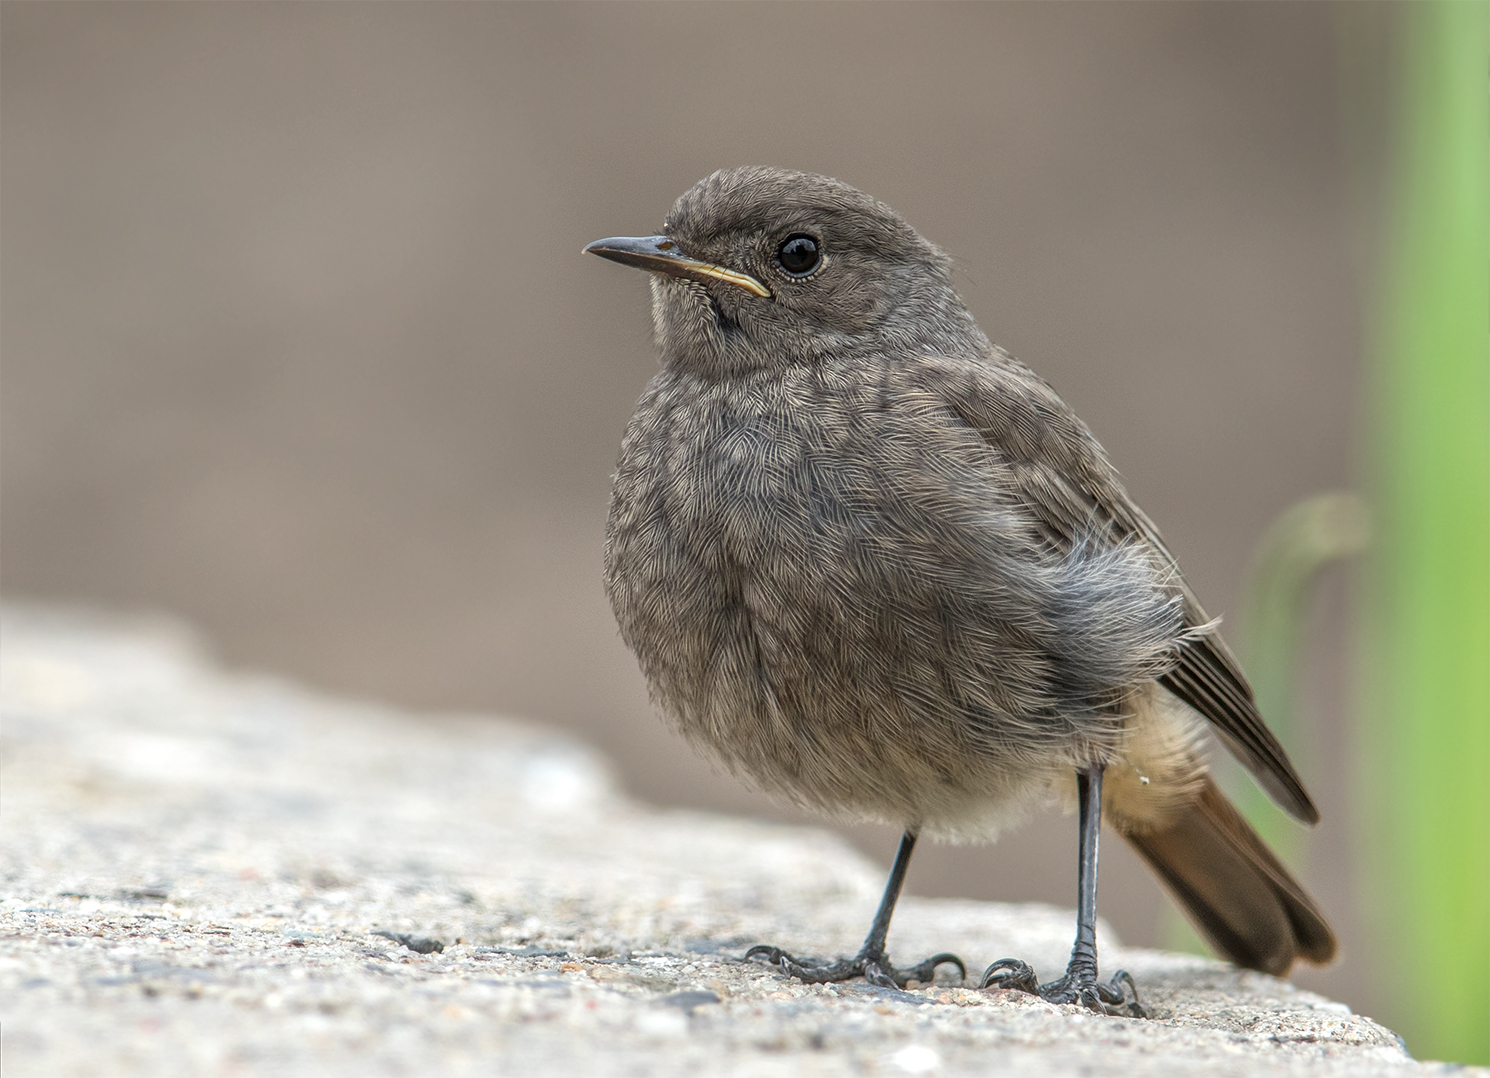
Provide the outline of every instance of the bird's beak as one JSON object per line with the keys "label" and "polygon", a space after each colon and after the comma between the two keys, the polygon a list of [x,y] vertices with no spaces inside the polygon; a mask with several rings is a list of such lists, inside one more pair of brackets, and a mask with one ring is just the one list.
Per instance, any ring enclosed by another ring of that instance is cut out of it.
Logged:
{"label": "bird's beak", "polygon": [[586,246],[583,250],[620,263],[645,269],[651,272],[696,280],[709,279],[721,281],[738,287],[758,297],[769,298],[772,293],[758,279],[740,272],[691,258],[682,251],[675,241],[664,235],[646,237],[616,237],[598,240]]}

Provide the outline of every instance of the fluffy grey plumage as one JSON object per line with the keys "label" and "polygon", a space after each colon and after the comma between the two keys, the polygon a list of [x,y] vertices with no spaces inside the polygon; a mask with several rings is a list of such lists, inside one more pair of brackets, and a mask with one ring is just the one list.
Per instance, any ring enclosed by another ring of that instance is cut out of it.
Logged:
{"label": "fluffy grey plumage", "polygon": [[[1257,715],[1244,681],[1148,520],[1129,499],[1100,445],[1049,385],[987,340],[950,284],[950,260],[884,205],[834,179],[764,167],[716,172],[677,200],[659,237],[592,244],[598,253],[652,270],[655,333],[663,368],[647,387],[623,440],[607,532],[606,583],[616,616],[661,709],[689,739],[753,784],[828,813],[871,818],[950,838],[983,838],[1039,798],[1071,788],[1076,770],[1098,764],[1110,777],[1103,809],[1129,835],[1161,833],[1196,804],[1207,782],[1194,740],[1201,713],[1289,810],[1308,820],[1317,816],[1284,753]],[[800,276],[783,267],[783,245],[792,235],[811,238],[821,262]]]}

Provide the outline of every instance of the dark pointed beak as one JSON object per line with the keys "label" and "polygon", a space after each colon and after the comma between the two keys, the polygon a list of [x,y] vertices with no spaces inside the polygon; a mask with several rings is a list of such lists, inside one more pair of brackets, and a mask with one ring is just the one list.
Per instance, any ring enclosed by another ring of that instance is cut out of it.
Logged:
{"label": "dark pointed beak", "polygon": [[758,297],[769,298],[771,293],[764,284],[752,276],[720,266],[691,258],[680,249],[675,241],[664,235],[645,237],[616,237],[598,240],[586,246],[583,250],[620,263],[667,275],[696,280],[717,280],[736,286]]}

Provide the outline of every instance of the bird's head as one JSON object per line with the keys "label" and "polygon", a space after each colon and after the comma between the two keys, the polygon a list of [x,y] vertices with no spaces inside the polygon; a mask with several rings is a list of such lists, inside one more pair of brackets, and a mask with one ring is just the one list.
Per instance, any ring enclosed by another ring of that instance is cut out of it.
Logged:
{"label": "bird's head", "polygon": [[949,282],[950,260],[890,208],[840,181],[815,174],[759,166],[722,170],[701,181],[677,200],[657,236],[604,238],[585,247],[587,252],[653,272],[654,328],[664,364],[686,364],[720,373],[815,362],[826,356],[851,356],[857,353],[901,354],[961,347],[982,337]]}

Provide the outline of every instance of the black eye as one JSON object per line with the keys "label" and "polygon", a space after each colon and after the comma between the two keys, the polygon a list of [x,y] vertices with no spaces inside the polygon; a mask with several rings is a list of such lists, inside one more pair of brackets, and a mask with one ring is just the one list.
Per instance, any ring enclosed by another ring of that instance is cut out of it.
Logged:
{"label": "black eye", "polygon": [[804,234],[794,234],[784,241],[778,251],[778,260],[783,269],[792,276],[803,277],[810,275],[818,268],[821,262],[821,255],[818,242],[814,237]]}

